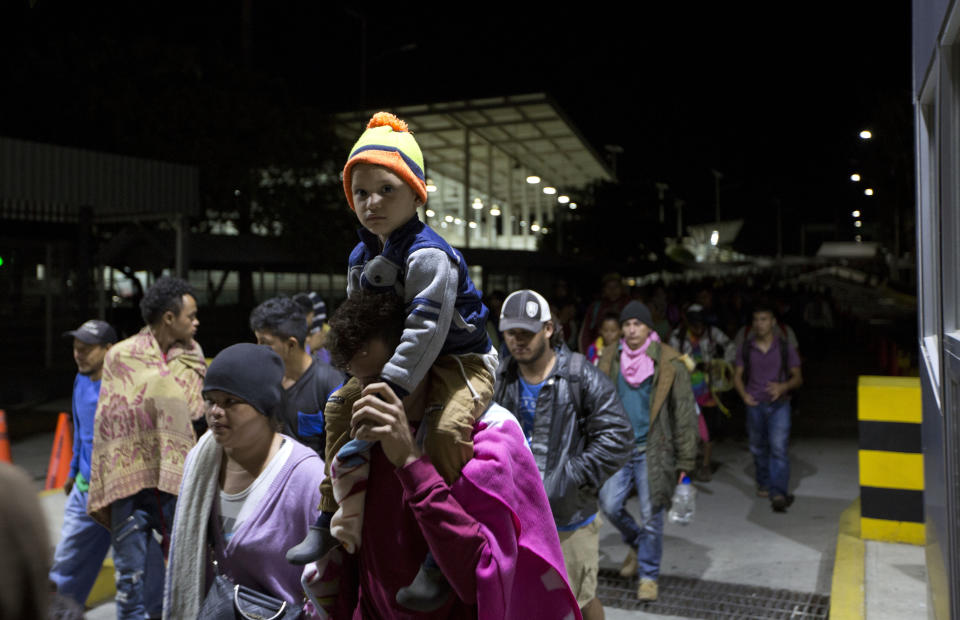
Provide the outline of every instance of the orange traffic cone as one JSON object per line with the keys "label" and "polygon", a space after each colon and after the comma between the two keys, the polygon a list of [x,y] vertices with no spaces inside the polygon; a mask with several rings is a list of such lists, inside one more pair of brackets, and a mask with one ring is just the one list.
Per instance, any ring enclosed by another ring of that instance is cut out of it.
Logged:
{"label": "orange traffic cone", "polygon": [[4,410],[0,409],[0,461],[10,463],[12,463],[11,451]]}
{"label": "orange traffic cone", "polygon": [[59,416],[46,479],[45,489],[55,489],[63,487],[69,474],[70,465],[72,458],[72,427],[70,417],[67,413],[61,412]]}

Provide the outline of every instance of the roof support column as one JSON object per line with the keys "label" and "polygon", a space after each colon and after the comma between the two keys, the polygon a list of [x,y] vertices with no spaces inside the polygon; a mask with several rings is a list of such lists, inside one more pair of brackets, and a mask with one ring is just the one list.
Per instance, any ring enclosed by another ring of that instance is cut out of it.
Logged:
{"label": "roof support column", "polygon": [[470,212],[471,208],[469,195],[471,190],[470,180],[471,174],[471,162],[470,133],[469,129],[464,128],[464,188],[462,200],[462,210],[463,228],[464,248],[470,248],[470,231],[469,222],[472,221]]}
{"label": "roof support column", "polygon": [[494,203],[494,197],[493,193],[494,187],[494,166],[493,145],[488,143],[487,162],[488,172],[487,195],[487,203],[484,210],[480,212],[486,220],[486,227],[487,247],[494,249],[496,248],[496,218],[489,213]]}
{"label": "roof support column", "polygon": [[525,180],[527,173],[525,169],[523,176],[524,177],[521,193],[521,224],[520,228],[521,242],[521,249],[527,249],[528,245],[527,241],[530,234],[530,230],[531,220],[530,216],[529,195],[530,187]]}
{"label": "roof support column", "polygon": [[188,266],[189,260],[188,256],[189,240],[189,223],[185,214],[179,214],[175,217],[174,226],[176,232],[175,253],[175,271],[178,278],[188,279]]}
{"label": "roof support column", "polygon": [[508,158],[507,163],[506,179],[507,191],[506,201],[501,210],[502,225],[502,229],[505,240],[506,249],[513,249],[513,205],[514,199],[513,174],[514,162]]}

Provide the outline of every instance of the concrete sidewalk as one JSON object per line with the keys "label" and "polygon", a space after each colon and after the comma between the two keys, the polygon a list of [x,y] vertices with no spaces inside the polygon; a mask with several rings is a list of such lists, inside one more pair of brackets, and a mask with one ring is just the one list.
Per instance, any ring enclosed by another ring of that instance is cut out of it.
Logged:
{"label": "concrete sidewalk", "polygon": [[[767,500],[755,496],[752,458],[744,442],[728,441],[714,445],[715,473],[710,483],[694,483],[698,491],[694,522],[685,527],[666,523],[662,575],[830,595],[840,516],[858,496],[857,440],[798,438],[791,445],[791,485],[797,500],[786,514],[773,513]],[[919,547],[868,542],[865,546],[864,584],[867,618],[895,618],[923,616],[926,602],[923,550]],[[30,438],[13,446],[14,461],[27,469],[42,488],[53,435]],[[627,551],[616,529],[605,521],[600,532],[600,567],[618,569]],[[63,494],[46,494],[44,502],[53,541],[57,540],[62,519]],[[642,611],[607,608],[607,617],[616,620],[628,618],[670,618]],[[114,618],[116,608],[111,602],[88,613],[87,618]],[[639,515],[637,499],[628,501],[628,510]]]}

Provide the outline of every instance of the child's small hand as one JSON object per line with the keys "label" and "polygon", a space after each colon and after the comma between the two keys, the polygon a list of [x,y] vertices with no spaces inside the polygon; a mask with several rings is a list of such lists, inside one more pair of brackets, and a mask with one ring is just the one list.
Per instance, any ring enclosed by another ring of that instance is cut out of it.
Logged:
{"label": "child's small hand", "polygon": [[379,441],[386,456],[395,467],[402,467],[419,458],[421,454],[411,433],[402,402],[387,383],[372,383],[365,387],[360,398],[354,403],[351,421],[351,437],[374,442]]}

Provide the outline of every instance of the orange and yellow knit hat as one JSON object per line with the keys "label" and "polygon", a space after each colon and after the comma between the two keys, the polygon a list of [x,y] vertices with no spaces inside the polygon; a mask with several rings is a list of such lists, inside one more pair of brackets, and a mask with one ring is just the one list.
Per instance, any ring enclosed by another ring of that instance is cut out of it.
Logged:
{"label": "orange and yellow knit hat", "polygon": [[370,120],[364,132],[353,147],[343,170],[343,186],[350,208],[355,210],[352,193],[351,170],[358,162],[382,166],[392,171],[405,181],[425,205],[427,199],[423,155],[417,143],[405,122],[388,112],[378,112]]}

